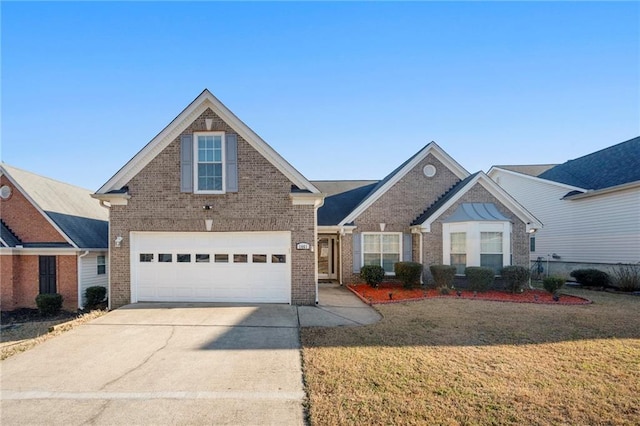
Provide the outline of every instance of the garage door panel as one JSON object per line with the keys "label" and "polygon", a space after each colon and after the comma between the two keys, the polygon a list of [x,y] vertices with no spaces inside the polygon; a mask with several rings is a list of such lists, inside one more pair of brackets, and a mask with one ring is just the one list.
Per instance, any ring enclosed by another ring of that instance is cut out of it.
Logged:
{"label": "garage door panel", "polygon": [[[195,302],[199,301],[230,302],[249,302],[289,303],[291,296],[291,279],[290,252],[291,236],[289,232],[204,233],[147,233],[133,232],[131,236],[132,288],[132,300],[143,301],[176,301]],[[247,263],[234,262],[234,255],[246,255]],[[152,255],[152,262],[140,262],[141,254]],[[197,255],[207,255],[209,262],[196,262]],[[284,255],[285,263],[272,262],[276,255]],[[216,255],[222,259],[226,258],[229,262],[216,262]],[[158,262],[161,258],[170,259],[172,262]],[[177,262],[179,253],[181,259],[190,261]]]}

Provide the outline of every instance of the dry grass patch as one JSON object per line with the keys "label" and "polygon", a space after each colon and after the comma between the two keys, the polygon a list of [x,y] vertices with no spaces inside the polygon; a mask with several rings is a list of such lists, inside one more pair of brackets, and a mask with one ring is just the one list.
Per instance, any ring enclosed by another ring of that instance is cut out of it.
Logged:
{"label": "dry grass patch", "polygon": [[18,353],[25,351],[51,338],[59,335],[91,320],[106,314],[107,310],[95,310],[70,320],[68,318],[60,319],[54,319],[47,321],[30,321],[16,324],[16,327],[4,329],[0,335],[0,360],[3,360]]}
{"label": "dry grass patch", "polygon": [[380,323],[365,327],[302,329],[305,383],[309,396],[309,413],[312,424],[627,424],[640,424],[640,297],[570,289],[571,293],[592,299],[595,304],[583,306],[560,306],[440,299],[377,307],[384,317]]}

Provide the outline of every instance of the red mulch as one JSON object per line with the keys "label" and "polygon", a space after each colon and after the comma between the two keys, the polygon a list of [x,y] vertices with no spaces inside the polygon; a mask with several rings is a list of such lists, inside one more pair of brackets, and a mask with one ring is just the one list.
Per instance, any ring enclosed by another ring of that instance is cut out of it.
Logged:
{"label": "red mulch", "polygon": [[492,290],[484,292],[478,292],[474,295],[474,291],[461,290],[459,296],[456,290],[451,290],[448,295],[442,295],[438,289],[404,289],[402,285],[382,283],[377,289],[365,284],[351,285],[347,287],[367,304],[375,304],[393,303],[434,298],[452,298],[520,303],[531,303],[565,305],[584,305],[592,303],[590,300],[575,296],[561,294],[558,302],[554,301],[551,294],[542,290],[526,290],[522,293],[514,294],[509,292]]}

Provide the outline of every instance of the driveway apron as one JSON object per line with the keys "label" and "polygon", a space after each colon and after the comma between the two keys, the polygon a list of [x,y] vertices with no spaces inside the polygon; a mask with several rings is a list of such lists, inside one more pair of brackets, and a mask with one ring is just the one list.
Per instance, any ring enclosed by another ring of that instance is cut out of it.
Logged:
{"label": "driveway apron", "polygon": [[305,423],[303,410],[304,394],[302,380],[297,310],[295,306],[281,305],[234,306],[225,304],[138,304],[124,307],[0,363],[1,409],[2,424],[129,424],[261,424],[300,425]]}

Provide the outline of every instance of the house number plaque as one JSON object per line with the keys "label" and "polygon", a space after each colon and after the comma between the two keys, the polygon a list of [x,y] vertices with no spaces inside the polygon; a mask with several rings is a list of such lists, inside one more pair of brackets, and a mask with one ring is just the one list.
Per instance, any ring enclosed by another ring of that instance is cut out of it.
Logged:
{"label": "house number plaque", "polygon": [[311,248],[310,244],[305,242],[300,242],[296,244],[296,249],[299,250],[310,250]]}

